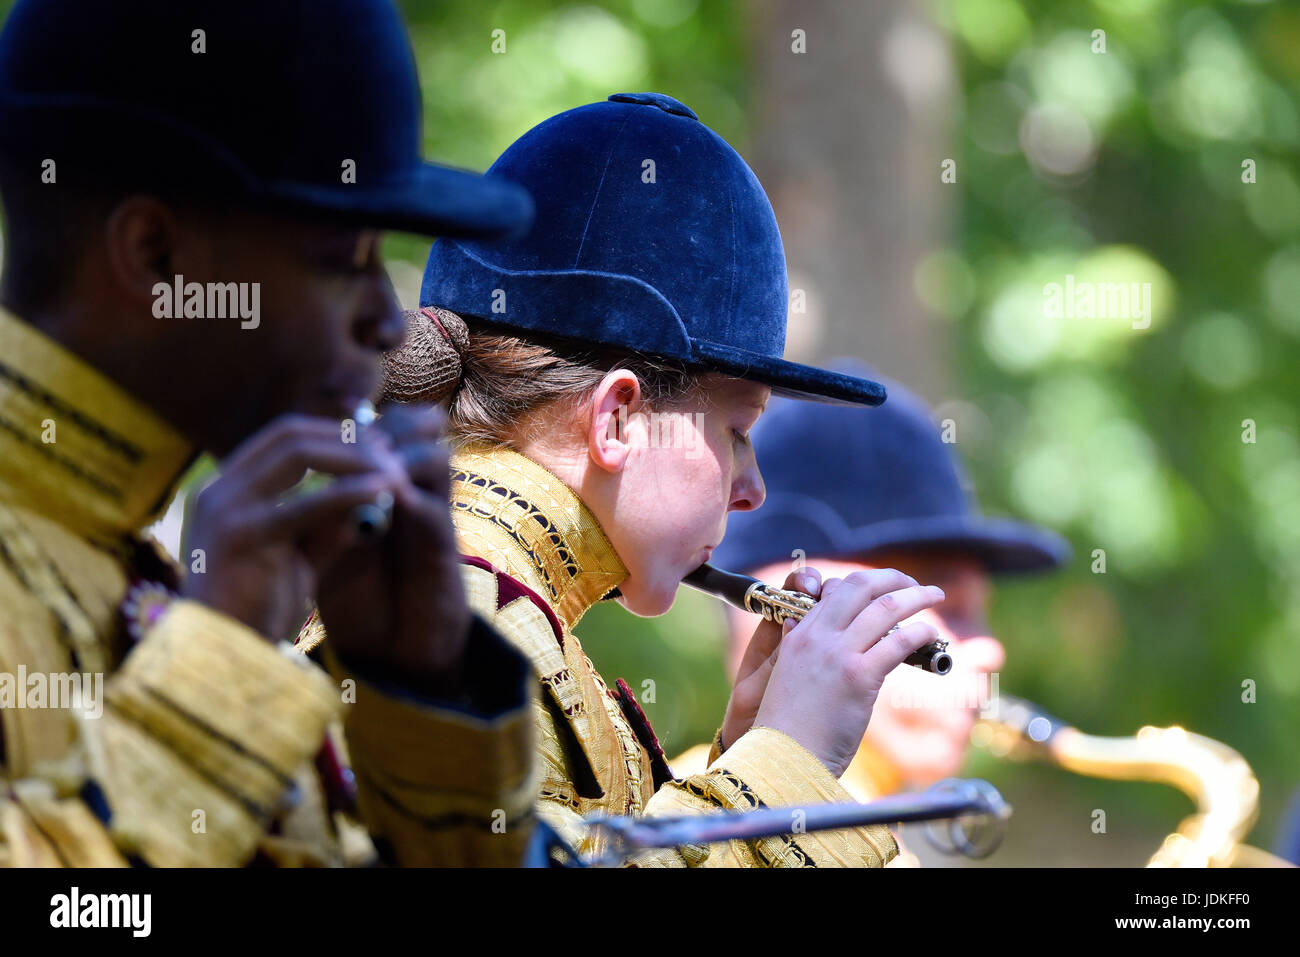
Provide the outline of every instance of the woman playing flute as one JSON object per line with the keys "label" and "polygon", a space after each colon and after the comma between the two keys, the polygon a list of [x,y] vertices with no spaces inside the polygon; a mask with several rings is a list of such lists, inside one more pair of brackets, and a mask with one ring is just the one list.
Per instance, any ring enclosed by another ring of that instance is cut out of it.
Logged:
{"label": "woman playing flute", "polygon": [[[852,799],[837,780],[856,752],[884,677],[936,634],[926,623],[890,629],[944,597],[895,570],[879,569],[821,583],[815,572],[785,582],[822,600],[797,628],[760,625],[728,710],[716,757],[704,773],[674,781],[636,699],[625,685],[608,688],[573,633],[584,613],[599,600],[614,600],[639,617],[666,613],[683,576],[708,558],[723,536],[728,512],[759,508],[765,491],[748,438],[772,391],[809,400],[874,405],[885,399],[878,383],[784,361],[787,275],[778,227],[765,193],[741,157],[679,101],[654,93],[620,95],[555,116],[527,133],[504,153],[488,173],[526,186],[538,205],[536,225],[526,236],[504,244],[440,241],[432,249],[421,292],[423,326],[389,367],[394,392],[424,374],[421,343],[433,336],[457,340],[464,368],[448,408],[453,439],[451,502],[470,603],[529,656],[540,678],[535,742],[542,767],[539,813],[578,852],[598,852],[599,838],[582,820],[589,813],[669,815]],[[889,829],[877,826],[668,851],[638,858],[639,864],[733,866],[881,866],[898,853]]]}

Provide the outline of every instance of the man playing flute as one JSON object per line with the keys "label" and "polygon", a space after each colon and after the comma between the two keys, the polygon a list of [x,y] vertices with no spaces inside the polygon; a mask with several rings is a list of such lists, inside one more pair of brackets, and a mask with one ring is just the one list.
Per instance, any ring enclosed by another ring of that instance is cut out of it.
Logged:
{"label": "man playing flute", "polygon": [[[405,326],[377,250],[381,228],[491,238],[526,226],[531,203],[519,188],[422,162],[415,65],[402,22],[388,0],[114,0],[25,0],[14,7],[0,36],[0,189],[5,215],[4,273],[0,296],[0,674],[24,676],[25,688],[76,688],[76,700],[0,701],[0,865],[21,866],[332,864],[382,859],[395,863],[518,863],[529,835],[532,714],[526,661],[466,605],[446,503],[447,465],[441,412],[416,408],[357,434],[352,410],[376,387],[382,353],[400,344]],[[221,476],[198,497],[184,578],[143,534],[199,451],[221,458]],[[289,647],[312,596],[331,629],[330,675]],[[361,540],[351,512],[383,495],[393,502],[391,533],[377,541]],[[337,478],[323,489],[286,497],[308,469]],[[354,773],[365,832],[347,831]],[[344,766],[336,725],[343,714],[352,771]]]}

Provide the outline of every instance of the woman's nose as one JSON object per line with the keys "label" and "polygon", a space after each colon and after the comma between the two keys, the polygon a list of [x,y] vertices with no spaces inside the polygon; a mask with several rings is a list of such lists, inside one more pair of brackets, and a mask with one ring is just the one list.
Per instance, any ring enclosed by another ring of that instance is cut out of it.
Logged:
{"label": "woman's nose", "polygon": [[765,486],[755,460],[751,454],[749,464],[741,474],[740,478],[733,484],[732,500],[730,504],[730,510],[741,511],[749,511],[760,507],[766,497]]}

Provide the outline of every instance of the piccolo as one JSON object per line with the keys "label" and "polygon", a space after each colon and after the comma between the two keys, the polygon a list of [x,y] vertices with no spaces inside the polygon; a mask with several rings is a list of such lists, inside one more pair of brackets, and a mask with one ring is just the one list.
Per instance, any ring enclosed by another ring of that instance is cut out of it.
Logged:
{"label": "piccolo", "polygon": [[[387,490],[381,490],[372,500],[353,507],[348,517],[359,537],[364,541],[373,542],[385,536],[390,526],[395,500],[393,494]],[[335,479],[327,474],[308,469],[302,480],[288,493],[288,497],[300,497],[316,491],[332,483]],[[362,401],[353,412],[352,420],[359,430],[367,428],[378,418],[370,401]]]}
{"label": "piccolo", "polygon": [[[374,541],[385,536],[390,526],[395,499],[390,491],[384,490],[377,493],[374,500],[354,507],[351,513],[351,520],[359,536],[365,540]],[[359,428],[366,429],[378,418],[373,405],[369,400],[362,400],[354,413],[354,418]]]}
{"label": "piccolo", "polygon": [[[788,618],[800,622],[819,600],[801,592],[773,587],[750,576],[724,571],[705,563],[685,577],[682,583],[719,598],[736,607],[762,616],[766,620],[781,624]],[[952,660],[947,650],[948,644],[941,638],[927,644],[907,657],[904,663],[938,675],[945,675],[952,670]]]}

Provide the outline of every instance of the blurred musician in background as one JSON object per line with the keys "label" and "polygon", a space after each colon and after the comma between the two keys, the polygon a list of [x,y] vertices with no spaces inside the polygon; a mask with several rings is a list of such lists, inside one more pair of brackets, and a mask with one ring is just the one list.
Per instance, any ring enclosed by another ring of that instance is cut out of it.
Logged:
{"label": "blurred musician in background", "polygon": [[[1004,660],[1004,648],[991,632],[986,615],[994,578],[1057,568],[1067,561],[1070,547],[1057,534],[1024,523],[983,517],[972,500],[959,459],[944,441],[921,400],[896,383],[887,383],[889,401],[869,414],[847,407],[774,400],[752,435],[768,494],[762,509],[735,514],[710,564],[778,584],[801,565],[813,566],[824,578],[840,577],[862,569],[890,567],[942,588],[946,599],[916,617],[929,621],[949,643],[955,671],[941,678],[915,668],[898,668],[886,678],[860,749],[840,781],[855,798],[866,801],[902,790],[920,789],[958,773],[980,705],[996,692],[996,675]],[[755,616],[729,607],[729,672],[740,670]],[[676,775],[695,773],[707,760],[708,746],[700,745],[671,762]],[[839,360],[830,367],[848,374],[867,376],[872,371],[855,360]]]}

